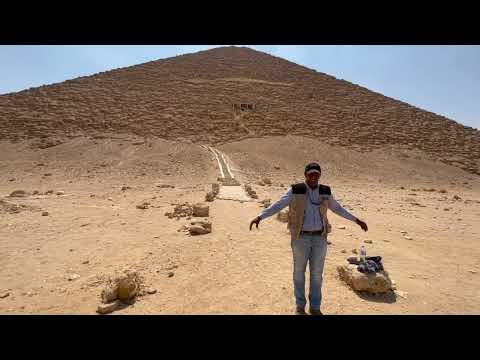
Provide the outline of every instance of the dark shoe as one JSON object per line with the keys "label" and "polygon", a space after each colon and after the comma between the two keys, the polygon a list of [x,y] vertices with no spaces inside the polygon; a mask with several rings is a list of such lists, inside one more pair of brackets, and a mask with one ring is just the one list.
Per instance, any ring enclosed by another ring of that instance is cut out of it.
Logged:
{"label": "dark shoe", "polygon": [[295,314],[296,315],[307,315],[307,313],[306,313],[304,308],[300,307],[296,307]]}
{"label": "dark shoe", "polygon": [[310,308],[309,311],[311,315],[323,315],[323,314],[320,310],[320,309],[317,310]]}

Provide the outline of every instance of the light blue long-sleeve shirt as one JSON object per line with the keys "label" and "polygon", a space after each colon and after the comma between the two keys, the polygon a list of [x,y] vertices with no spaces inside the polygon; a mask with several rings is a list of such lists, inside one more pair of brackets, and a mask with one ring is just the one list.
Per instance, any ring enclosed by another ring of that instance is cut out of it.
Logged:
{"label": "light blue long-sleeve shirt", "polygon": [[[320,216],[319,207],[320,197],[318,187],[312,190],[307,184],[307,189],[304,220],[302,231],[321,231],[323,228],[323,224]],[[262,211],[259,217],[263,220],[277,213],[287,206],[288,206],[293,197],[292,188],[291,188],[276,202],[266,209]],[[328,208],[338,215],[346,219],[355,222],[357,218],[351,214],[345,209],[334,199],[332,195],[328,195]]]}

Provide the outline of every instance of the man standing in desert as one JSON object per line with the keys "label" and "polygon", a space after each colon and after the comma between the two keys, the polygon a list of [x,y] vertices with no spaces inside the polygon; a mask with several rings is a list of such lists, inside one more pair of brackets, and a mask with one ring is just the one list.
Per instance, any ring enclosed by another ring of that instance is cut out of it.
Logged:
{"label": "man standing in desert", "polygon": [[254,223],[258,229],[259,222],[277,213],[288,205],[289,206],[288,225],[291,235],[291,244],[293,255],[294,269],[293,273],[294,293],[296,301],[295,315],[306,315],[305,308],[306,304],[305,291],[305,272],[308,261],[310,270],[310,288],[309,292],[310,314],[315,315],[322,315],[320,308],[322,296],[321,290],[323,278],[323,272],[327,248],[327,236],[331,229],[327,216],[327,209],[331,210],[338,215],[357,223],[364,231],[368,230],[367,224],[351,214],[340,205],[332,196],[330,187],[318,183],[321,173],[320,165],[316,163],[310,163],[305,168],[305,182],[292,185],[290,189],[275,203],[266,209],[258,216],[250,222],[250,231]]}

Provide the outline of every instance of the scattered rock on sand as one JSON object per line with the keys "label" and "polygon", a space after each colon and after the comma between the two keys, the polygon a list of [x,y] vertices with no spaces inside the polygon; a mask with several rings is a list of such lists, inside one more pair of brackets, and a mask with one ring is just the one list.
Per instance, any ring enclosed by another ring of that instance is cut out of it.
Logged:
{"label": "scattered rock on sand", "polygon": [[404,235],[404,238],[408,240],[412,240],[412,238],[410,236]]}
{"label": "scattered rock on sand", "polygon": [[106,286],[103,289],[101,294],[101,298],[103,303],[109,303],[118,299],[118,286],[115,282],[114,280],[110,279]]}
{"label": "scattered rock on sand", "polygon": [[143,281],[143,279],[138,272],[134,271],[127,270],[113,276],[108,279],[107,283],[103,289],[101,294],[101,298],[103,303],[109,303],[118,299],[122,301],[128,301],[132,299],[137,296],[140,291]]}
{"label": "scattered rock on sand", "polygon": [[[4,212],[12,214],[16,214],[27,210],[33,211],[36,209],[33,207],[22,204],[20,204],[20,205],[8,202],[2,199],[0,199],[0,213]],[[10,227],[10,224],[6,225]]]}
{"label": "scattered rock on sand", "polygon": [[392,279],[391,280],[392,286],[392,290],[397,290],[396,282]]}
{"label": "scattered rock on sand", "polygon": [[174,272],[169,272],[168,275],[168,277],[173,277],[174,276]]}
{"label": "scattered rock on sand", "polygon": [[146,291],[146,293],[151,295],[152,294],[158,293],[157,292],[157,290],[153,288],[148,288]]}
{"label": "scattered rock on sand", "polygon": [[10,197],[25,197],[29,196],[29,193],[23,190],[16,190],[12,192],[9,196]]}
{"label": "scattered rock on sand", "polygon": [[3,298],[5,298],[9,296],[11,294],[8,292],[2,292],[4,293],[0,293],[0,299]]}
{"label": "scattered rock on sand", "polygon": [[397,290],[394,291],[394,292],[396,296],[398,296],[402,298],[407,299],[407,295],[408,293],[403,291]]}
{"label": "scattered rock on sand", "polygon": [[212,229],[212,225],[211,222],[205,221],[195,221],[191,222],[191,226],[188,227],[188,230],[191,235],[201,235],[211,233]]}
{"label": "scattered rock on sand", "polygon": [[121,189],[121,191],[125,191],[129,189],[131,189],[131,187],[127,186],[123,186]]}
{"label": "scattered rock on sand", "polygon": [[453,198],[453,200],[457,200],[455,201],[460,200],[461,200],[461,197],[457,196],[459,195],[454,195]]}
{"label": "scattered rock on sand", "polygon": [[150,204],[149,202],[143,202],[143,203],[136,206],[137,209],[148,209],[148,208]]}
{"label": "scattered rock on sand", "polygon": [[354,254],[358,254],[358,253],[357,249],[352,249],[352,253]]}
{"label": "scattered rock on sand", "polygon": [[40,194],[38,190],[34,190],[32,194],[33,195],[39,195]]}
{"label": "scattered rock on sand", "polygon": [[358,265],[359,263],[359,258],[356,256],[351,256],[346,259],[349,264],[351,264]]}
{"label": "scattered rock on sand", "polygon": [[164,214],[170,218],[174,218],[174,217],[178,219],[182,217],[186,217],[194,215],[193,214],[193,206],[187,203],[182,203],[184,204],[179,204],[174,207],[173,213],[168,212]]}
{"label": "scattered rock on sand", "polygon": [[201,226],[195,225],[189,227],[189,233],[192,235],[201,235],[210,233],[212,231],[209,231],[205,228]]}
{"label": "scattered rock on sand", "polygon": [[244,186],[245,190],[249,196],[253,199],[258,199],[258,195],[257,195],[255,190],[248,184],[247,184]]}
{"label": "scattered rock on sand", "polygon": [[100,314],[106,314],[111,313],[118,309],[120,307],[121,303],[119,300],[115,300],[114,302],[103,304],[98,305],[96,312]]}
{"label": "scattered rock on sand", "polygon": [[205,204],[199,203],[198,203],[193,206],[193,214],[191,214],[195,217],[209,217],[209,206]]}
{"label": "scattered rock on sand", "polygon": [[81,276],[77,274],[72,274],[68,276],[67,279],[69,281],[73,281],[79,279]]}
{"label": "scattered rock on sand", "polygon": [[289,211],[290,210],[286,209],[281,211],[277,214],[277,219],[282,222],[287,223],[288,221]]}
{"label": "scattered rock on sand", "polygon": [[365,242],[363,243],[372,244],[373,242],[373,241],[368,239],[363,241]]}
{"label": "scattered rock on sand", "polygon": [[374,294],[385,293],[391,291],[392,284],[387,272],[383,271],[375,273],[370,273],[366,274],[362,273],[357,270],[357,265],[349,264],[344,266],[338,266],[337,269],[341,279],[345,281],[353,290],[358,291],[363,291]]}
{"label": "scattered rock on sand", "polygon": [[341,253],[345,253],[343,254],[347,253],[347,250],[343,249],[342,248]]}
{"label": "scattered rock on sand", "polygon": [[45,212],[42,212],[42,216],[49,216],[49,213],[47,211],[43,211]]}
{"label": "scattered rock on sand", "polygon": [[347,228],[345,227],[347,226],[341,225],[343,226],[338,226],[337,229],[342,229],[342,230]]}
{"label": "scattered rock on sand", "polygon": [[63,195],[66,193],[63,191],[57,191],[56,195]]}
{"label": "scattered rock on sand", "polygon": [[264,208],[268,208],[271,204],[271,199],[264,199],[266,200],[262,200],[261,203],[262,203]]}
{"label": "scattered rock on sand", "polygon": [[215,196],[216,196],[214,192],[208,192],[205,197],[205,201],[209,202],[213,202],[215,198]]}
{"label": "scattered rock on sand", "polygon": [[47,177],[52,176],[52,173],[45,173],[44,176]]}
{"label": "scattered rock on sand", "polygon": [[118,298],[123,301],[132,299],[136,296],[139,290],[139,286],[136,282],[131,279],[126,277],[126,278],[121,279],[118,283]]}
{"label": "scattered rock on sand", "polygon": [[53,194],[54,192],[54,190],[47,190],[45,194],[50,195],[48,194]]}
{"label": "scattered rock on sand", "polygon": [[264,184],[268,185],[272,185],[272,183],[270,179],[268,178],[263,178],[262,180]]}
{"label": "scattered rock on sand", "polygon": [[175,188],[175,186],[167,184],[160,184],[156,186],[159,188]]}

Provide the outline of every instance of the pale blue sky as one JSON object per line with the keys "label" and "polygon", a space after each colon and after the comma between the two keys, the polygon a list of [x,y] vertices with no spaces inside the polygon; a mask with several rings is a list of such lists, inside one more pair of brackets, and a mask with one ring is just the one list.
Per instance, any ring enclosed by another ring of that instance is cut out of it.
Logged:
{"label": "pale blue sky", "polygon": [[[294,62],[327,74],[349,81],[385,95],[450,118],[465,125],[480,129],[480,46],[419,46],[322,46],[258,46],[254,45],[250,47]],[[181,54],[194,52],[220,46],[147,46],[133,45],[111,46],[76,46],[0,46],[0,94],[14,92],[32,87],[59,82],[81,76],[86,76],[99,72]]]}

